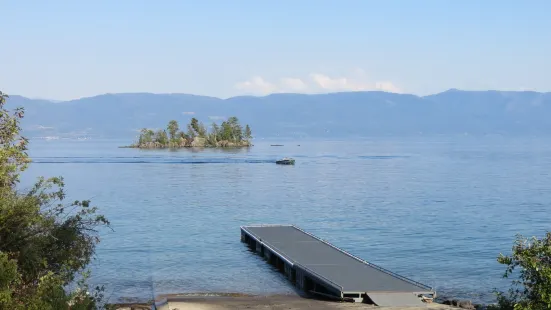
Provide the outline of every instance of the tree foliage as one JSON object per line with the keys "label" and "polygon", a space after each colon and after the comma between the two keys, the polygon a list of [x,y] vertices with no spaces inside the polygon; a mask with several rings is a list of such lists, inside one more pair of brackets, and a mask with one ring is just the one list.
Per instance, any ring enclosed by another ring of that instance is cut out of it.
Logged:
{"label": "tree foliage", "polygon": [[252,137],[252,133],[250,128],[247,124],[244,131],[237,117],[230,117],[220,125],[213,123],[209,132],[202,122],[195,118],[191,118],[190,122],[184,127],[188,130],[185,133],[180,131],[178,122],[172,119],[167,126],[167,131],[161,130],[155,131],[145,128],[141,130],[136,146],[150,148],[179,147],[193,146],[196,138],[202,139],[204,146],[248,146]]}
{"label": "tree foliage", "polygon": [[169,135],[171,143],[172,142],[176,141],[177,134],[179,130],[179,125],[177,121],[175,120],[171,120],[168,124],[167,128]]}
{"label": "tree foliage", "polygon": [[190,126],[195,133],[198,133],[199,131],[199,122],[196,118],[192,118],[190,122]]}
{"label": "tree foliage", "polygon": [[153,142],[153,138],[155,133],[151,129],[143,128],[140,132],[139,143],[141,144],[146,143]]}
{"label": "tree foliage", "polygon": [[252,139],[252,132],[248,124],[247,124],[245,128],[244,138],[248,140]]}
{"label": "tree foliage", "polygon": [[[90,295],[86,283],[87,274],[86,269],[92,258],[99,240],[98,228],[110,225],[106,218],[96,213],[97,209],[91,206],[89,201],[75,201],[66,205],[63,178],[40,178],[30,190],[23,192],[18,191],[16,187],[20,172],[24,171],[30,161],[26,152],[28,141],[20,135],[20,122],[24,114],[22,109],[16,109],[11,114],[5,107],[7,95],[0,93],[0,192],[0,309],[52,309],[93,309],[99,307],[102,295],[102,289],[98,287],[96,294]],[[78,278],[77,286],[80,290],[68,291],[67,286],[74,283]]]}
{"label": "tree foliage", "polygon": [[[17,183],[19,179],[19,174],[26,169],[29,162],[27,151],[28,140],[20,135],[20,121],[24,116],[24,109],[18,108],[12,112],[8,111],[5,107],[8,95],[0,91],[0,190],[11,190]],[[1,191],[0,195],[4,195]]]}
{"label": "tree foliage", "polygon": [[498,292],[498,305],[493,309],[514,310],[536,310],[551,309],[551,232],[547,232],[545,236],[540,239],[536,237],[528,238],[518,235],[514,244],[511,255],[505,255],[501,254],[498,258],[498,262],[506,266],[506,270],[504,274],[504,278],[513,278],[512,285],[508,293]]}
{"label": "tree foliage", "polygon": [[192,124],[188,124],[187,127],[187,132],[186,136],[190,138],[188,139],[194,139],[197,135],[197,133],[193,127],[193,125]]}
{"label": "tree foliage", "polygon": [[165,130],[160,129],[155,133],[154,140],[157,142],[163,145],[167,145],[169,142],[168,136]]}

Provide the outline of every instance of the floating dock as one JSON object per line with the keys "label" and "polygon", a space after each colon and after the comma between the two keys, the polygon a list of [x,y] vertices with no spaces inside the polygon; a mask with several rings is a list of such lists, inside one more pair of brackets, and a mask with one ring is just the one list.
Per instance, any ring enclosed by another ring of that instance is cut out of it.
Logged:
{"label": "floating dock", "polygon": [[392,272],[363,260],[293,225],[252,225],[241,227],[241,241],[247,244],[288,277],[297,287],[306,292],[340,300],[346,300],[358,302],[364,302],[381,306],[421,306],[425,304],[423,300],[432,300],[436,295],[435,291],[430,287]]}

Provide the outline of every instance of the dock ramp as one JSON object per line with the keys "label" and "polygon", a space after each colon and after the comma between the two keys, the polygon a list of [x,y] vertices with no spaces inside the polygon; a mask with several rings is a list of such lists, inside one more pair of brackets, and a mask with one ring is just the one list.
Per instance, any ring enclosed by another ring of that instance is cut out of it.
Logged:
{"label": "dock ramp", "polygon": [[241,227],[241,240],[247,244],[287,276],[291,282],[306,292],[337,299],[371,303],[381,306],[420,306],[425,304],[420,297],[433,298],[437,295],[433,289],[425,285],[397,274],[361,259],[293,225],[252,225]]}

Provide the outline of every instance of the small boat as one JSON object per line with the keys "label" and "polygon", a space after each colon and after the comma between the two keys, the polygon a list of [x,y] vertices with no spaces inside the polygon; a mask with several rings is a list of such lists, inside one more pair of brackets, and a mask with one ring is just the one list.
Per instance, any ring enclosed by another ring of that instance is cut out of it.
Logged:
{"label": "small boat", "polygon": [[284,158],[280,160],[278,160],[277,159],[276,164],[285,165],[293,165],[295,164],[295,160],[291,158]]}

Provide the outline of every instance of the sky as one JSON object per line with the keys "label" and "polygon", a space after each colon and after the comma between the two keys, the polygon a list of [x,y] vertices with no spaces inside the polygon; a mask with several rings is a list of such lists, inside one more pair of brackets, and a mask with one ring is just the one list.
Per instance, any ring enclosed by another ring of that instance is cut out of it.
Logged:
{"label": "sky", "polygon": [[318,93],[338,91],[378,90],[426,95],[454,88],[470,90],[524,90],[551,91],[551,1],[467,0],[376,0],[261,0],[165,0],[161,1],[129,0],[62,1],[58,0],[0,0],[0,90],[6,93],[46,99],[66,100],[108,93],[132,92],[187,93],[225,98],[238,95],[260,95],[281,92]]}

